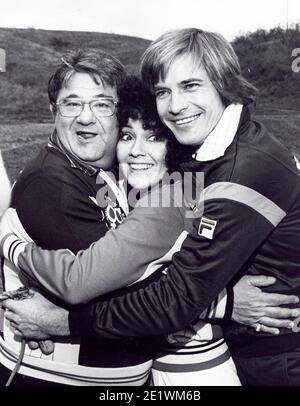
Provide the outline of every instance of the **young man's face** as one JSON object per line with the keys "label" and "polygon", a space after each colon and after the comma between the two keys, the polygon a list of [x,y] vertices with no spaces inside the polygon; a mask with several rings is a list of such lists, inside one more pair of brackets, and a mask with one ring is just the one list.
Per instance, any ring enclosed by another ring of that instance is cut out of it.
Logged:
{"label": "young man's face", "polygon": [[[63,117],[57,109],[55,117],[55,125],[58,136],[64,147],[72,154],[85,162],[105,170],[111,169],[115,158],[115,150],[118,137],[118,128],[116,114],[108,117],[96,117],[90,108],[88,104],[85,104],[81,114],[76,117]],[[112,98],[117,101],[117,89],[107,86],[101,84],[97,85],[89,74],[83,73],[75,73],[68,82],[66,87],[64,87],[58,92],[57,102],[59,103],[67,99],[81,100],[86,102],[103,97]]]}
{"label": "young man's face", "polygon": [[159,116],[164,123],[173,133],[178,141],[183,144],[190,145],[198,145],[203,143],[206,138],[216,126],[220,119],[225,108],[220,96],[210,80],[204,68],[195,66],[191,57],[184,55],[179,57],[172,63],[164,81],[160,79],[155,86],[156,103]]}

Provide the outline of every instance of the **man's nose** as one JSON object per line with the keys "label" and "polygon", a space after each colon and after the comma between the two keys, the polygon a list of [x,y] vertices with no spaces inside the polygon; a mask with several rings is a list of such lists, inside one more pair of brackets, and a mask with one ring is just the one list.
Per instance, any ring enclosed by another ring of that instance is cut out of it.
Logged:
{"label": "man's nose", "polygon": [[136,138],[134,142],[130,151],[130,155],[134,156],[138,156],[145,155],[145,148],[144,141],[140,139]]}
{"label": "man's nose", "polygon": [[77,118],[77,120],[78,122],[86,125],[91,123],[95,123],[96,122],[96,118],[90,107],[91,106],[87,103],[86,102],[83,106],[83,108],[80,114]]}
{"label": "man's nose", "polygon": [[187,102],[184,97],[184,96],[177,93],[172,93],[172,95],[170,96],[168,108],[168,112],[174,115],[177,115],[187,108]]}

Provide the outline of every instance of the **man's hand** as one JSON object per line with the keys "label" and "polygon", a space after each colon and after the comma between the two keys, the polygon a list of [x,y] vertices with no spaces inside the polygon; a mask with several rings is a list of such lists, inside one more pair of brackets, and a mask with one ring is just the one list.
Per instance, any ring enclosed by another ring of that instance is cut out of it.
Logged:
{"label": "man's hand", "polygon": [[234,302],[232,320],[242,324],[248,325],[254,328],[260,325],[259,330],[261,332],[273,334],[279,334],[279,328],[293,328],[293,319],[297,318],[300,314],[300,308],[294,309],[279,307],[283,305],[299,303],[299,297],[292,295],[287,295],[263,292],[260,288],[272,285],[277,281],[274,277],[264,276],[252,276],[246,275],[240,279],[238,283],[234,287]]}
{"label": "man's hand", "polygon": [[10,299],[3,301],[3,305],[6,309],[6,316],[14,329],[17,336],[23,337],[36,340],[44,340],[54,336],[67,336],[70,334],[68,320],[68,311],[55,305],[44,297],[39,292],[34,292],[34,295],[30,298],[18,301]]}
{"label": "man's hand", "polygon": [[35,350],[39,348],[43,354],[48,355],[52,354],[54,351],[54,349],[55,345],[53,341],[48,339],[48,340],[33,341],[33,340],[27,342],[27,343],[31,350]]}

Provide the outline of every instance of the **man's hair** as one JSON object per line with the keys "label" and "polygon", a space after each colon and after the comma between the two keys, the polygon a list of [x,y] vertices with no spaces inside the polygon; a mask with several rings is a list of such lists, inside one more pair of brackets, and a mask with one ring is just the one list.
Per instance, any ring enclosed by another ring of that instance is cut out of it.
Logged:
{"label": "man's hair", "polygon": [[172,172],[179,169],[179,164],[189,159],[191,155],[194,151],[194,147],[181,145],[176,139],[173,134],[161,121],[157,112],[155,99],[152,93],[144,86],[139,77],[132,75],[127,78],[127,79],[119,89],[119,100],[117,114],[118,121],[120,130],[128,124],[129,119],[142,121],[143,130],[151,130],[157,136],[163,140],[167,140],[167,144],[166,165],[169,172]]}
{"label": "man's hair", "polygon": [[142,56],[141,67],[141,73],[143,81],[152,91],[154,87],[160,80],[164,80],[172,63],[177,58],[181,56],[191,56],[194,66],[198,67],[202,66],[205,70],[225,105],[236,102],[247,104],[255,99],[258,90],[246,80],[242,75],[240,66],[237,55],[228,41],[219,34],[200,30],[195,28],[186,28],[167,32],[151,43]]}
{"label": "man's hair", "polygon": [[60,63],[53,75],[51,77],[48,83],[48,94],[50,103],[54,106],[57,100],[58,94],[62,87],[66,86],[71,77],[76,73],[86,73],[90,75],[98,86],[101,82],[101,84],[110,86],[118,89],[125,79],[126,76],[124,67],[118,59],[100,50],[71,50],[61,57]]}

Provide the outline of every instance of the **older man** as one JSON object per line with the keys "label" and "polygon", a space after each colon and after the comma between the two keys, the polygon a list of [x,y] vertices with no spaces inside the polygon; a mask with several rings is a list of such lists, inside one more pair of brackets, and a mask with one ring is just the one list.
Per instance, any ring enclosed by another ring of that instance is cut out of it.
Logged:
{"label": "older man", "polygon": [[[115,149],[118,138],[118,127],[115,113],[118,100],[118,88],[125,78],[124,69],[120,62],[104,52],[78,51],[71,52],[62,58],[59,66],[49,81],[48,90],[50,106],[54,119],[54,131],[47,146],[23,171],[14,188],[12,198],[12,205],[23,228],[22,232],[24,237],[48,249],[68,248],[74,252],[87,247],[93,242],[103,236],[110,227],[116,227],[127,213],[126,199],[122,199],[122,194],[105,171],[113,169],[115,162]],[[103,351],[93,340],[82,339],[79,347],[78,339],[55,343],[55,351],[51,356],[43,354],[37,349],[31,350],[26,347],[23,365],[14,383],[24,385],[45,385],[46,381],[73,385],[106,383],[114,384],[146,380],[147,374],[139,374],[134,367],[141,362],[134,357],[135,345],[125,340],[123,344],[108,340]],[[4,336],[0,340],[1,353],[0,358],[2,364],[1,381],[5,381],[15,364],[21,346],[5,319],[4,328]],[[5,290],[15,289],[21,284],[10,264],[6,263],[5,276]],[[101,207],[97,204],[96,193],[104,186],[112,191],[106,197],[106,205]],[[112,202],[109,196],[115,196]],[[125,357],[131,350],[131,356]]]}
{"label": "older man", "polygon": [[[186,163],[184,171],[205,172],[204,214],[195,222],[194,232],[187,237],[180,252],[174,256],[169,272],[156,283],[132,293],[90,306],[85,310],[69,312],[70,329],[73,334],[96,334],[103,337],[141,336],[175,331],[193,322],[227,284],[233,284],[235,280],[245,273],[256,275],[264,273],[275,276],[278,282],[272,288],[275,292],[299,295],[300,286],[298,277],[300,225],[299,176],[293,160],[279,143],[267,134],[263,127],[251,119],[249,104],[254,98],[255,90],[242,76],[237,58],[231,46],[219,35],[194,29],[186,29],[165,34],[151,45],[144,55],[142,66],[143,78],[155,92],[158,111],[163,122],[170,128],[181,143],[198,146],[198,150],[191,162]],[[257,317],[256,330],[233,323],[227,328],[227,337],[236,360],[242,382],[246,384],[299,384],[297,348],[299,344],[299,335],[290,329],[283,329],[276,337],[260,333],[261,324],[268,325],[275,309],[269,306],[266,317]],[[53,319],[41,321],[43,333],[41,337],[53,334],[65,335],[69,333],[67,322],[68,312],[45,304],[45,308],[54,312],[57,325],[53,327]],[[180,365],[171,365],[163,355],[154,368],[176,373]],[[12,316],[13,324],[26,334],[26,326]],[[20,311],[11,301],[8,305],[12,313]],[[283,360],[288,361],[288,370],[279,370]],[[177,348],[173,336],[167,346]],[[187,328],[180,338],[189,333]],[[281,316],[288,314],[282,309]],[[296,310],[290,313],[297,317]]]}

